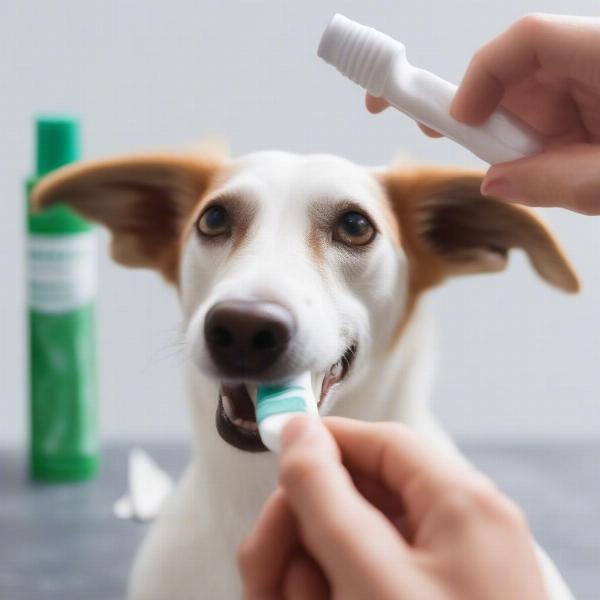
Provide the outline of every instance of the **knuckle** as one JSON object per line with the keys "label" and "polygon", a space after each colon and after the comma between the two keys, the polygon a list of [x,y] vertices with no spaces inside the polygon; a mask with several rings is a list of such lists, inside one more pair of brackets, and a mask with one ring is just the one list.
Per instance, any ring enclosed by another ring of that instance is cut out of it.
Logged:
{"label": "knuckle", "polygon": [[485,515],[489,518],[496,518],[504,514],[504,496],[490,484],[490,485],[479,483],[474,486],[470,493],[473,505],[480,514]]}
{"label": "knuckle", "polygon": [[398,422],[379,422],[372,425],[376,427],[381,434],[383,438],[391,442],[397,441],[399,439],[397,438],[414,436],[415,434],[403,424]]}
{"label": "knuckle", "polygon": [[468,490],[461,486],[457,486],[446,490],[439,500],[438,505],[438,509],[445,522],[460,525],[469,519],[478,509],[473,495]]}
{"label": "knuckle", "polygon": [[497,39],[492,39],[481,46],[474,52],[469,63],[468,70],[475,73],[489,73],[489,66],[497,52]]}
{"label": "knuckle", "polygon": [[251,537],[247,536],[239,545],[237,551],[237,563],[242,576],[243,578],[251,568],[255,557],[255,545]]}
{"label": "knuckle", "polygon": [[380,458],[381,468],[385,468],[385,466],[392,457],[392,449],[407,444],[419,444],[420,440],[416,433],[407,428],[406,426],[400,423],[395,423],[389,422],[387,423],[377,423],[379,438],[382,444],[382,450]]}
{"label": "knuckle", "polygon": [[496,507],[498,516],[505,525],[515,528],[522,528],[527,527],[527,521],[524,513],[518,505],[508,498],[502,495]]}
{"label": "knuckle", "polygon": [[526,526],[526,520],[524,514],[516,504],[497,490],[493,483],[482,476],[479,480],[472,482],[468,485],[450,490],[444,501],[445,510],[447,518],[456,524],[463,525],[474,518],[483,519],[491,524],[494,523],[503,529],[519,529]]}
{"label": "knuckle", "polygon": [[530,13],[521,17],[514,23],[513,27],[518,34],[528,37],[536,34],[547,25],[547,17],[542,13]]}
{"label": "knuckle", "polygon": [[322,465],[318,458],[305,455],[295,455],[284,458],[281,465],[280,472],[280,481],[285,488],[296,487],[300,487],[304,485],[322,469]]}
{"label": "knuckle", "polygon": [[565,199],[563,204],[568,207],[570,206],[579,213],[591,216],[600,214],[600,185],[595,182],[586,182],[576,188],[565,194]]}
{"label": "knuckle", "polygon": [[494,484],[482,477],[466,483],[457,484],[447,489],[440,501],[441,508],[446,517],[453,522],[461,523],[475,516],[491,516],[500,512],[503,496],[495,489]]}
{"label": "knuckle", "polygon": [[477,67],[485,62],[487,56],[489,52],[490,47],[490,42],[486,42],[474,52],[470,60],[469,65],[470,68]]}

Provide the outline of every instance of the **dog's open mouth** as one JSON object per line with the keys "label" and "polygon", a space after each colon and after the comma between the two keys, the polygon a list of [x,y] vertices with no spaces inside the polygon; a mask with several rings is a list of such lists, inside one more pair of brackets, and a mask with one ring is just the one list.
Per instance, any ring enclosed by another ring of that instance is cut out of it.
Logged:
{"label": "dog's open mouth", "polygon": [[[256,387],[241,383],[237,384],[222,383],[219,393],[219,399],[216,414],[216,424],[218,432],[223,439],[230,444],[242,450],[253,452],[259,452],[267,450],[260,438],[256,421],[254,400]],[[317,407],[321,407],[333,389],[345,379],[352,365],[356,351],[356,343],[347,348],[343,355],[328,370],[323,377]]]}

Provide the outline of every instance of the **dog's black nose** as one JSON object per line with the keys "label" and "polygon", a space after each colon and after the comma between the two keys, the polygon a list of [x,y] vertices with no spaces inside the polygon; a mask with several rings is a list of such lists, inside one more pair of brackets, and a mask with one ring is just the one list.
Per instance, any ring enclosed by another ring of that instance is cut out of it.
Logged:
{"label": "dog's black nose", "polygon": [[281,305],[270,302],[233,300],[216,303],[208,312],[205,318],[204,333],[208,350],[215,364],[224,376],[234,377],[255,376],[271,367],[285,352],[294,331],[295,324],[291,313]]}

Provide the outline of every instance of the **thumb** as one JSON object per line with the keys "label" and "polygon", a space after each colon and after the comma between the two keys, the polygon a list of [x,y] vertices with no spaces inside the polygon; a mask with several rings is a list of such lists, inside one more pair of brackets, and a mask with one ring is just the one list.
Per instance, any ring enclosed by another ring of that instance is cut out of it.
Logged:
{"label": "thumb", "polygon": [[289,504],[297,519],[302,540],[311,554],[332,581],[343,581],[357,577],[356,586],[366,572],[376,572],[386,566],[391,573],[398,570],[398,556],[406,556],[407,547],[388,520],[363,497],[355,487],[348,472],[341,463],[340,451],[333,437],[320,420],[304,416],[294,418],[284,429],[282,440],[283,444],[280,461],[279,478]]}
{"label": "thumb", "polygon": [[489,169],[481,185],[481,194],[512,202],[516,202],[531,206],[550,206],[561,207],[585,214],[600,214],[600,145],[582,144],[570,144],[547,150],[539,154],[514,161],[496,164]]}

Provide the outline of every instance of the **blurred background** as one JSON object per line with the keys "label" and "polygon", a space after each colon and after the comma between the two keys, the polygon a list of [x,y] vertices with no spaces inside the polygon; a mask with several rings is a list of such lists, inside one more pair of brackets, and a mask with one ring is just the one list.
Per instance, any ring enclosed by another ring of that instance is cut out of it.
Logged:
{"label": "blurred background", "polygon": [[[104,444],[100,477],[86,485],[41,485],[28,482],[26,460],[28,420],[24,180],[34,169],[33,116],[41,112],[71,112],[82,117],[84,158],[188,146],[211,135],[227,138],[234,156],[263,149],[334,153],[367,165],[384,165],[400,155],[424,162],[485,168],[473,155],[448,140],[427,139],[410,120],[392,109],[377,117],[364,110],[363,92],[315,56],[321,32],[335,11],[380,29],[405,42],[412,62],[458,83],[474,50],[527,12],[597,15],[598,0],[439,1],[221,0],[20,0],[2,3],[0,22],[0,80],[2,84],[0,171],[0,357],[0,596],[9,600],[113,599],[123,596],[132,559],[146,528],[139,523],[114,519],[112,504],[127,488],[127,456],[132,445],[141,445],[174,477],[186,465],[188,416],[184,398],[177,295],[150,271],[124,269],[109,261],[107,232],[99,231],[98,351],[100,430]],[[438,369],[433,401],[438,414],[469,456],[525,509],[536,537],[548,549],[580,600],[597,600],[600,587],[600,513],[600,220],[550,209],[544,215],[564,245],[584,284],[579,296],[564,295],[542,283],[518,251],[504,274],[456,279],[430,294],[428,301],[438,324]]]}
{"label": "blurred background", "polygon": [[[228,139],[233,156],[264,149],[335,153],[367,165],[385,164],[399,154],[427,162],[484,167],[476,158],[450,141],[426,139],[409,119],[391,110],[376,117],[365,112],[362,91],[316,57],[319,36],[334,11],[376,27],[405,42],[412,62],[458,83],[473,51],[520,16],[533,11],[591,15],[598,11],[597,0],[507,0],[499,2],[421,0],[417,2],[304,1],[278,0],[225,2],[215,1],[22,0],[2,3],[0,73],[3,88],[0,118],[0,195],[4,212],[0,221],[0,444],[23,445],[27,420],[23,178],[33,169],[33,115],[41,111],[70,111],[82,116],[85,158],[187,145],[214,134]],[[434,403],[445,424],[463,439],[505,439],[516,440],[590,438],[600,433],[600,220],[551,209],[545,213],[581,276],[584,286],[579,296],[567,296],[546,286],[535,276],[523,257],[515,253],[507,273],[456,280],[431,294],[430,303],[438,321],[439,361]],[[183,439],[188,429],[182,383],[177,296],[152,272],[127,270],[109,262],[106,233],[101,233],[98,316],[101,429],[104,439]]]}

